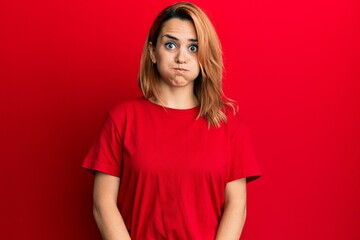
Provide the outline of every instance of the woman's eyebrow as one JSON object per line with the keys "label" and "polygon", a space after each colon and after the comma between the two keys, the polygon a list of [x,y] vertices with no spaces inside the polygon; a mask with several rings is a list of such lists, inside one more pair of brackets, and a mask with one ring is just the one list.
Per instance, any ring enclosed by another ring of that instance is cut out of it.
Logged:
{"label": "woman's eyebrow", "polygon": [[[171,39],[174,40],[179,41],[179,39],[173,36],[168,34],[165,34],[161,37],[166,37]],[[196,39],[191,38],[189,39],[188,40],[188,41],[193,42],[198,42],[198,40]]]}

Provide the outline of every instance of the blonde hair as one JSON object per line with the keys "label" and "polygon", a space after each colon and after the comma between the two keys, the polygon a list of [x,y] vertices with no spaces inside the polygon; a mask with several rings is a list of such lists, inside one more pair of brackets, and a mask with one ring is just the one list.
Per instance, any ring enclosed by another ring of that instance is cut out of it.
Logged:
{"label": "blonde hair", "polygon": [[223,63],[221,45],[217,34],[211,22],[205,13],[198,7],[191,3],[185,2],[181,2],[172,5],[161,11],[154,21],[150,29],[142,54],[138,79],[141,90],[146,98],[154,97],[161,102],[160,95],[158,86],[159,76],[156,65],[153,64],[150,58],[149,43],[156,47],[158,36],[164,23],[171,18],[177,18],[185,20],[190,20],[194,25],[197,35],[199,48],[198,51],[198,60],[200,67],[200,71],[199,75],[195,81],[194,88],[194,93],[200,103],[200,109],[198,117],[204,116],[209,125],[219,127],[222,122],[226,122],[227,118],[225,112],[228,105],[235,115],[236,111],[233,100],[226,98],[222,89]]}

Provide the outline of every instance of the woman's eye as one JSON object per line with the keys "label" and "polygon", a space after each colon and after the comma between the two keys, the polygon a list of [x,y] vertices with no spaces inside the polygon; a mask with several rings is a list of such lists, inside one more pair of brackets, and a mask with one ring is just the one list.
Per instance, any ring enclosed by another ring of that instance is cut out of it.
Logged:
{"label": "woman's eye", "polygon": [[167,49],[175,49],[176,45],[174,43],[168,42],[170,43],[166,43],[165,46]]}
{"label": "woman's eye", "polygon": [[189,47],[189,51],[192,52],[197,52],[198,50],[198,46],[196,45],[192,45]]}

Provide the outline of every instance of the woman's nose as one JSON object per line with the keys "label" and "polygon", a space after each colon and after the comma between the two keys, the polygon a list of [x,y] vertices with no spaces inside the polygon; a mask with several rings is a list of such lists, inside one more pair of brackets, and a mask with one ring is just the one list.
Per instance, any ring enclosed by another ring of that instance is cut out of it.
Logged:
{"label": "woman's nose", "polygon": [[187,59],[186,53],[186,49],[179,49],[179,50],[176,56],[175,61],[176,63],[181,64],[186,63],[186,57]]}

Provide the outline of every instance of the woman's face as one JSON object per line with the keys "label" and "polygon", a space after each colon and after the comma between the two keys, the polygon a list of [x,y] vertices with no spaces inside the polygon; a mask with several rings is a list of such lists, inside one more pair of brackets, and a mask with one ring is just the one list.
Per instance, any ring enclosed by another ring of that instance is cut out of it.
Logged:
{"label": "woman's face", "polygon": [[155,48],[150,42],[150,55],[152,60],[156,65],[162,81],[172,87],[178,87],[193,86],[195,80],[199,74],[200,70],[198,59],[198,53],[197,36],[195,28],[192,22],[188,20],[183,20],[176,18],[172,18],[164,23],[157,40],[157,44]]}

